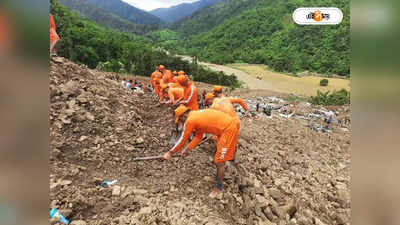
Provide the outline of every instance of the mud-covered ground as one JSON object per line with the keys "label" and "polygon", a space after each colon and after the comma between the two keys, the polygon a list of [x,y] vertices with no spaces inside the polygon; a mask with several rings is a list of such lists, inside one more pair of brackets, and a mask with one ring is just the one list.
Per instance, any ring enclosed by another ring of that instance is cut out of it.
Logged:
{"label": "mud-covered ground", "polygon": [[[171,148],[170,138],[173,127],[173,110],[158,106],[150,94],[136,94],[125,89],[108,74],[85,69],[62,58],[52,58],[50,69],[50,206],[58,209],[74,224],[104,224],[168,224],[172,225],[201,224],[310,225],[350,224],[350,133],[335,129],[330,133],[315,132],[293,119],[276,119],[262,120],[242,119],[236,164],[231,163],[227,165],[224,194],[212,200],[207,196],[212,190],[216,173],[212,160],[215,145],[211,140],[198,147],[186,158],[174,158],[169,161],[156,160],[150,161],[132,161],[136,157],[160,155]],[[121,179],[118,183],[106,189],[100,185],[104,179]]]}

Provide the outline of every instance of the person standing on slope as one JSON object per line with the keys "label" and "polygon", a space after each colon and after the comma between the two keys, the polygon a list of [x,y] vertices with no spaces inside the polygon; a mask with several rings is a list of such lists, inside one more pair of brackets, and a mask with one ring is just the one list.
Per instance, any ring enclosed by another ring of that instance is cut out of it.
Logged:
{"label": "person standing on slope", "polygon": [[172,155],[180,151],[188,140],[192,133],[196,134],[194,138],[181,153],[181,156],[184,157],[188,155],[189,151],[194,149],[202,140],[204,134],[210,134],[218,136],[217,149],[214,160],[217,170],[216,186],[209,196],[214,198],[223,191],[223,182],[225,170],[225,162],[227,161],[234,160],[239,130],[233,118],[227,114],[213,109],[208,109],[196,111],[192,111],[188,107],[181,105],[175,111],[176,123],[179,121],[184,123],[182,135],[173,147],[167,152],[163,156],[165,160],[171,159]]}
{"label": "person standing on slope", "polygon": [[180,85],[184,88],[184,99],[174,104],[182,104],[186,106],[192,110],[199,110],[197,98],[198,92],[197,94],[197,89],[193,81],[191,81],[184,75],[179,75],[178,77],[178,81]]}

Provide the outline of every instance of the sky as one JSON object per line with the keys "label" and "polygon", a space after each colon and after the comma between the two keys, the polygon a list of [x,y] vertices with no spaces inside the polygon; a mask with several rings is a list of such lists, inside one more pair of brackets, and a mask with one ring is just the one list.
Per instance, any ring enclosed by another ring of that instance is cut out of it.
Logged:
{"label": "sky", "polygon": [[199,0],[122,0],[134,6],[143,10],[148,11],[159,8],[166,8],[183,3],[192,3],[197,1]]}

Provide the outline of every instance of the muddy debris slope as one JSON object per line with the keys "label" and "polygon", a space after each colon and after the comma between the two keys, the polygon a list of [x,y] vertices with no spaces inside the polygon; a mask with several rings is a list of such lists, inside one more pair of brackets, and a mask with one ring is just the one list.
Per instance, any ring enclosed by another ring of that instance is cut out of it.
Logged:
{"label": "muddy debris slope", "polygon": [[[170,109],[158,106],[150,94],[139,94],[129,91],[107,74],[76,65],[63,58],[51,58],[50,70],[50,207],[56,208],[74,224],[108,225],[113,224],[197,224],[312,225],[350,224],[350,208],[349,186],[350,170],[349,134],[337,133],[324,134],[312,131],[294,120],[242,120],[236,164],[231,163],[227,165],[224,194],[215,199],[211,199],[207,196],[213,188],[216,172],[212,161],[215,145],[211,140],[199,146],[186,158],[174,158],[167,162],[160,160],[134,162],[135,157],[160,155],[171,147],[170,140],[173,124],[173,114]],[[107,188],[100,186],[105,179],[120,179],[117,183]]]}

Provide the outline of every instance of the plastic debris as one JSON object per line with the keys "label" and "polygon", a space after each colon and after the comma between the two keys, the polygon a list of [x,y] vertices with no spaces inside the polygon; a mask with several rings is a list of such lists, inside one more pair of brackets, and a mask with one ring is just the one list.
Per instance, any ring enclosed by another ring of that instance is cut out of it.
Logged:
{"label": "plastic debris", "polygon": [[118,181],[119,183],[119,179],[116,179],[112,181],[110,181],[106,179],[107,180],[103,180],[105,181],[100,185],[104,187],[109,187],[117,183]]}
{"label": "plastic debris", "polygon": [[64,224],[68,224],[70,223],[69,220],[64,217],[57,209],[53,208],[51,208],[49,213],[50,219],[54,219],[59,221],[60,222]]}

